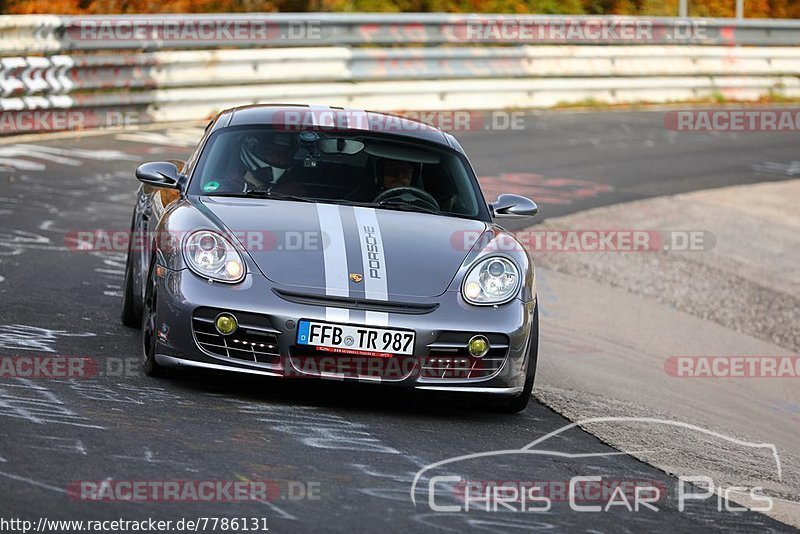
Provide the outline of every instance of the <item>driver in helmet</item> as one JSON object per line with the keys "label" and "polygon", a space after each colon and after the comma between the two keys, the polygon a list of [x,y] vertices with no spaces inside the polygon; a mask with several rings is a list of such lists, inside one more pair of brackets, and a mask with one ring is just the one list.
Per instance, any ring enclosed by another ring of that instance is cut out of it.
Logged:
{"label": "driver in helmet", "polygon": [[383,159],[379,164],[379,174],[382,178],[383,191],[399,187],[409,187],[414,179],[415,167],[413,163],[406,161],[390,159]]}
{"label": "driver in helmet", "polygon": [[278,182],[292,164],[295,151],[293,145],[291,135],[270,132],[262,135],[250,135],[245,138],[241,147],[239,157],[245,169],[244,180],[247,188],[261,188],[268,187]]}
{"label": "driver in helmet", "polygon": [[439,206],[435,198],[425,191],[422,186],[420,177],[421,169],[421,164],[408,161],[383,158],[376,163],[376,173],[378,192],[372,201],[376,204],[395,197],[411,204],[423,204],[427,207],[438,210]]}
{"label": "driver in helmet", "polygon": [[417,168],[414,162],[378,157],[375,161],[371,178],[362,180],[356,189],[348,195],[346,199],[362,202],[374,201],[379,195],[391,189],[401,187],[410,187],[414,181]]}

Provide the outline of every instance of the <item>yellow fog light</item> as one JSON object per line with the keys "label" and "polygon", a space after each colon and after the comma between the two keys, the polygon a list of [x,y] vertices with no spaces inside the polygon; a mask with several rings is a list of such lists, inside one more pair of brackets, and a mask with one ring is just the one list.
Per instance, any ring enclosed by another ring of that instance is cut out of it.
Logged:
{"label": "yellow fog light", "polygon": [[235,317],[228,313],[223,313],[218,315],[215,321],[215,326],[217,330],[220,334],[227,335],[231,334],[237,329],[238,325]]}
{"label": "yellow fog light", "polygon": [[480,358],[484,356],[488,351],[490,347],[489,343],[487,338],[483,336],[473,336],[468,343],[468,348],[469,352],[473,357]]}

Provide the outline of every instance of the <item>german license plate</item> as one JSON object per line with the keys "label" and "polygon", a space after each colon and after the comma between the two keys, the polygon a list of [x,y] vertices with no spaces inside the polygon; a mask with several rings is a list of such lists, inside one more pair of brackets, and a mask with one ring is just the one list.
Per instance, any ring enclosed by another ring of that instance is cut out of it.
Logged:
{"label": "german license plate", "polygon": [[415,333],[411,331],[338,324],[304,320],[300,320],[298,324],[297,344],[302,345],[308,345],[353,351],[357,351],[406,355],[413,355]]}

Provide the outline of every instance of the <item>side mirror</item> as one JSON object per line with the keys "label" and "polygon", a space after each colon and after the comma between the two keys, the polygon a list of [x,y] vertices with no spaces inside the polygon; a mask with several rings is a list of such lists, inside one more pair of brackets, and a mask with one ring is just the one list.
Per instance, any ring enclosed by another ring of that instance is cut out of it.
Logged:
{"label": "side mirror", "polygon": [[162,161],[158,162],[151,162],[140,165],[136,170],[135,174],[138,180],[146,184],[162,188],[179,189],[180,187],[179,181],[180,175],[177,165],[173,162]]}
{"label": "side mirror", "polygon": [[511,194],[500,194],[495,202],[489,205],[494,217],[499,218],[526,217],[534,217],[538,212],[538,207],[536,203],[530,199],[519,195]]}

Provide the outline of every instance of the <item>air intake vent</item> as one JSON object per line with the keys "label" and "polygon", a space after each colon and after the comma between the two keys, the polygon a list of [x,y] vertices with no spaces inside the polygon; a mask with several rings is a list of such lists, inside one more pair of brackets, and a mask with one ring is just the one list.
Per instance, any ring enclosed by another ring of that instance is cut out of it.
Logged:
{"label": "air intake vent", "polygon": [[467,343],[474,333],[451,332],[444,332],[438,336],[436,341],[428,345],[428,353],[421,370],[421,377],[425,379],[452,380],[473,380],[490,378],[499,372],[505,362],[508,351],[508,338],[501,334],[490,334],[486,335],[490,343],[490,349],[486,355],[481,358],[476,358],[470,355],[467,349]]}
{"label": "air intake vent", "polygon": [[197,344],[202,349],[215,355],[254,362],[275,363],[279,360],[280,354],[278,343],[278,332],[267,325],[268,320],[249,314],[242,314],[231,312],[239,321],[239,328],[230,335],[221,335],[214,326],[214,318],[224,310],[201,309],[195,312],[193,319],[193,330]]}

